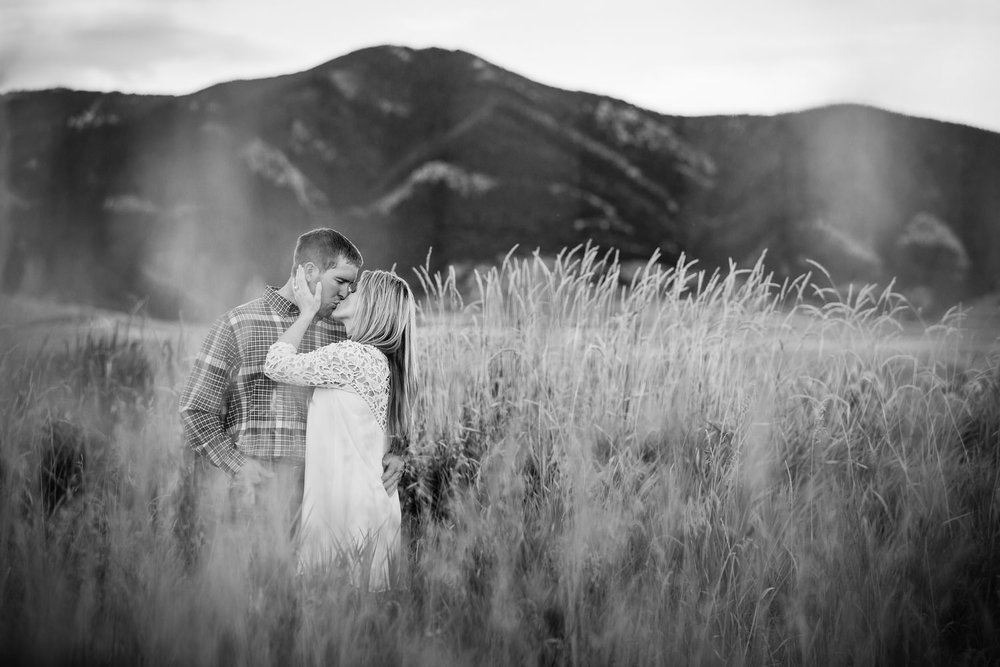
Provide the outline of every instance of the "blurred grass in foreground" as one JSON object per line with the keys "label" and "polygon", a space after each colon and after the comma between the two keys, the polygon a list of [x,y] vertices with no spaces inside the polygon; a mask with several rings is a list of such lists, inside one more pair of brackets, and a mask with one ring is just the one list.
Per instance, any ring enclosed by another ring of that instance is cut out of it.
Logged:
{"label": "blurred grass in foreground", "polygon": [[233,524],[211,533],[194,497],[192,462],[183,445],[175,404],[198,343],[133,335],[85,336],[59,350],[5,353],[0,361],[0,663],[244,664],[983,664],[1000,660],[1000,362],[984,355],[974,368],[957,354],[959,312],[922,333],[918,350],[902,344],[899,321],[908,306],[893,292],[821,290],[807,278],[775,286],[760,268],[705,276],[683,262],[665,272],[654,263],[623,288],[613,259],[579,247],[552,261],[512,258],[477,277],[476,301],[465,305],[452,276],[421,276],[428,297],[423,304],[417,430],[403,496],[407,544],[406,589],[379,595],[354,592],[336,570],[300,578],[264,526]]}

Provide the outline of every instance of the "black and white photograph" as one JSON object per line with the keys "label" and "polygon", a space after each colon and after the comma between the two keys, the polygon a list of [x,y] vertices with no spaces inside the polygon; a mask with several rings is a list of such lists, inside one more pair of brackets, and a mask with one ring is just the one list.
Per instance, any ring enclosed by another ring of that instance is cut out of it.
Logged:
{"label": "black and white photograph", "polygon": [[0,665],[149,666],[814,666],[1000,666],[1000,4],[994,0],[717,0],[326,2],[319,0],[0,0]]}

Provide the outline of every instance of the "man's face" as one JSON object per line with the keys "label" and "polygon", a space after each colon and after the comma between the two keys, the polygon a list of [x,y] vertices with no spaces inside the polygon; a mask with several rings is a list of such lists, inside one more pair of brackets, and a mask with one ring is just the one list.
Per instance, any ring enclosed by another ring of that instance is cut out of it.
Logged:
{"label": "man's face", "polygon": [[[324,317],[329,317],[341,301],[354,291],[359,271],[359,267],[353,264],[342,261],[317,276],[318,281],[322,283],[322,296],[319,314]],[[309,286],[315,290],[315,281],[311,281]]]}

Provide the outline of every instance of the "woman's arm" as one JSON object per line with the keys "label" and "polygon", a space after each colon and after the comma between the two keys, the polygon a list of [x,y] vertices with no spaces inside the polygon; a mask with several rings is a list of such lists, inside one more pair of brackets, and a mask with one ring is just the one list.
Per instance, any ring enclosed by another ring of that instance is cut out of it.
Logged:
{"label": "woman's arm", "polygon": [[318,310],[321,300],[322,284],[317,281],[315,294],[310,291],[305,279],[304,270],[300,265],[293,280],[293,297],[300,313],[297,318],[270,347],[265,359],[264,372],[267,376],[276,381],[301,386],[315,386],[323,383],[317,373],[313,372],[318,366],[316,358],[319,349],[307,355],[297,355],[297,349],[306,331],[312,322]]}
{"label": "woman's arm", "polygon": [[318,311],[321,303],[322,283],[317,280],[315,293],[311,292],[306,281],[303,266],[298,266],[293,283],[293,292],[296,304],[299,308],[300,314],[294,323],[278,338],[276,342],[286,343],[297,349],[305,333]]}
{"label": "woman's arm", "polygon": [[330,344],[308,353],[297,353],[294,347],[289,343],[277,340],[269,349],[264,363],[264,373],[275,381],[300,386],[317,386],[350,388],[361,394],[368,383],[365,379],[370,376],[373,357],[364,347],[350,341],[345,341]]}

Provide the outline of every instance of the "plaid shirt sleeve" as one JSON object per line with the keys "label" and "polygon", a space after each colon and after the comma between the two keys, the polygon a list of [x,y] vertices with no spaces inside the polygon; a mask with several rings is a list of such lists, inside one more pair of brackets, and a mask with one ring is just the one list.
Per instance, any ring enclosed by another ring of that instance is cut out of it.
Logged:
{"label": "plaid shirt sleeve", "polygon": [[215,323],[202,346],[180,400],[180,409],[187,443],[197,453],[206,455],[212,463],[232,476],[236,475],[246,460],[224,428],[227,400],[239,363],[239,356],[235,334],[230,324],[223,318]]}

